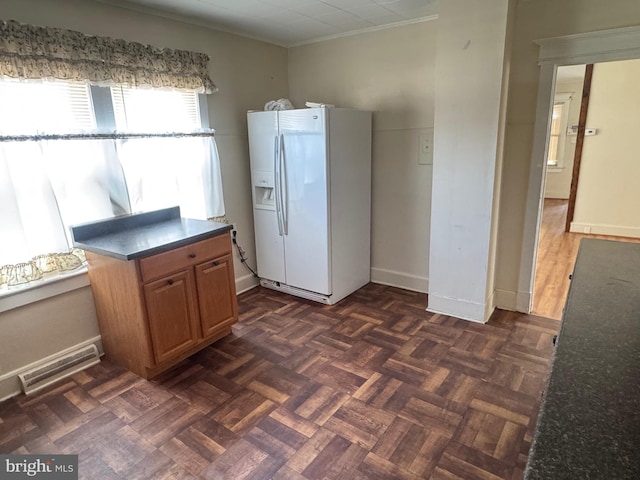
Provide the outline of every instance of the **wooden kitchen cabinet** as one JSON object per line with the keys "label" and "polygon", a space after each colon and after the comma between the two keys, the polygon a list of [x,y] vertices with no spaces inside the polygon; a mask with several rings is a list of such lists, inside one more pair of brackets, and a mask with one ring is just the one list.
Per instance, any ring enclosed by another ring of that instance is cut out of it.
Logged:
{"label": "wooden kitchen cabinet", "polygon": [[234,323],[237,318],[237,305],[234,285],[235,285],[232,257],[230,254],[196,266],[195,271],[197,286],[199,294],[199,309],[203,336],[208,337],[215,335],[218,330]]}
{"label": "wooden kitchen cabinet", "polygon": [[86,251],[89,273],[104,349],[109,358],[145,378],[151,378],[199,350],[230,333],[232,325],[238,318],[230,234],[226,233],[141,259],[125,261]]}
{"label": "wooden kitchen cabinet", "polygon": [[156,362],[162,362],[173,358],[197,345],[200,337],[195,302],[195,288],[192,272],[188,270],[144,285],[143,289],[147,308],[149,329]]}

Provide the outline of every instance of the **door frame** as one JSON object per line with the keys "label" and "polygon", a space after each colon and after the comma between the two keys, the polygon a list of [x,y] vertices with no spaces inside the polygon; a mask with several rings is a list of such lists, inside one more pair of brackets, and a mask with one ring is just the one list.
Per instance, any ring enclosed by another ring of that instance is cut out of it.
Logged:
{"label": "door frame", "polygon": [[565,221],[565,232],[570,232],[570,227],[574,217],[580,171],[584,141],[587,117],[590,97],[591,86],[594,64],[587,64],[585,68],[580,109],[575,151],[572,172],[568,205]]}
{"label": "door frame", "polygon": [[538,65],[540,66],[532,153],[529,169],[528,186],[520,263],[520,269],[516,302],[516,311],[530,313],[532,308],[536,258],[542,213],[543,191],[548,145],[548,133],[553,105],[557,67],[565,65],[593,64],[610,61],[640,59],[640,26],[629,27],[543,39],[534,42],[539,45]]}

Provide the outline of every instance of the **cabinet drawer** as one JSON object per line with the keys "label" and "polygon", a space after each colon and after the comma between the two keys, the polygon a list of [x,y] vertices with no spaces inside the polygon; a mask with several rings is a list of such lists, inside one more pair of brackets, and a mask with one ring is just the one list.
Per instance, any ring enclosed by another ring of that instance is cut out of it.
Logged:
{"label": "cabinet drawer", "polygon": [[157,278],[216,257],[231,253],[231,245],[229,232],[221,235],[180,247],[173,250],[155,255],[139,260],[140,270],[143,283],[144,282]]}

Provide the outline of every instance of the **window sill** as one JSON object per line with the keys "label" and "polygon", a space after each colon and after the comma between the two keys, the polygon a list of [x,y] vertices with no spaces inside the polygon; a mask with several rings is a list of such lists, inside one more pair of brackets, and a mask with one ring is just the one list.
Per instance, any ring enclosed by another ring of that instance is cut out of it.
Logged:
{"label": "window sill", "polygon": [[4,312],[62,294],[85,287],[90,285],[86,266],[70,272],[53,274],[35,282],[32,282],[24,286],[12,287],[0,289],[0,313]]}

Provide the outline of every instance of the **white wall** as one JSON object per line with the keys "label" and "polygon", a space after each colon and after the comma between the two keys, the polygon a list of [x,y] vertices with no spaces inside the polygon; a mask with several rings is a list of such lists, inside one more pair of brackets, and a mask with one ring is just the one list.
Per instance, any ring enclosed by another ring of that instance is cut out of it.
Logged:
{"label": "white wall", "polygon": [[373,111],[372,162],[372,280],[425,292],[428,286],[429,223],[431,204],[431,165],[418,165],[418,143],[420,134],[433,135],[433,99],[436,31],[437,23],[433,21],[419,23],[296,47],[289,50],[289,76],[290,98],[296,107],[304,107],[305,101],[330,103],[338,106]]}
{"label": "white wall", "polygon": [[[496,274],[496,288],[501,291],[499,306],[503,308],[515,309],[517,296],[522,248],[525,241],[532,242],[534,238],[524,239],[523,232],[532,149],[539,75],[538,58],[538,48],[533,40],[640,24],[640,8],[637,0],[611,0],[604,2],[597,0],[542,0],[530,1],[520,0],[517,5],[515,30],[512,43],[511,68],[505,149],[498,237],[499,244]],[[519,292],[526,296],[531,292]]]}
{"label": "white wall", "polygon": [[585,136],[583,148],[575,210],[571,231],[634,237],[640,237],[640,146],[637,141],[640,128],[640,59],[594,64],[587,119],[587,128],[598,128],[597,136]]}
{"label": "white wall", "polygon": [[[0,5],[0,19],[75,30],[92,35],[108,36],[157,46],[201,52],[210,55],[209,71],[220,92],[208,96],[210,125],[216,130],[216,139],[220,155],[227,218],[238,228],[238,241],[247,252],[251,263],[255,259],[246,117],[246,111],[264,104],[267,100],[288,96],[287,51],[281,47],[229,34],[89,0],[1,0]],[[52,354],[51,348],[60,349],[92,339],[97,331],[95,316],[89,289],[75,290],[51,299],[0,314],[0,352],[12,362],[0,365],[0,375]],[[254,281],[236,257],[235,267],[236,281],[239,291],[252,285]],[[62,343],[57,343],[70,329],[78,335],[66,337]],[[12,336],[4,336],[5,328],[12,328]],[[38,330],[38,338],[32,341],[32,331]],[[51,343],[42,342],[42,338],[53,338]],[[28,358],[22,354],[27,351],[32,353]]]}
{"label": "white wall", "polygon": [[[563,160],[563,167],[557,169],[547,168],[544,195],[545,198],[563,199],[568,199],[570,191],[574,158],[576,143],[576,136],[567,136],[564,131],[565,137],[564,147],[561,153]],[[581,103],[581,98],[583,83],[582,81],[570,82],[557,83],[555,93],[572,94],[569,106],[568,119],[568,126],[578,125]]]}
{"label": "white wall", "polygon": [[492,253],[495,248],[492,227],[494,216],[494,193],[496,169],[501,155],[499,140],[503,100],[505,93],[503,87],[509,7],[509,0],[493,0],[479,3],[473,0],[450,0],[443,2],[439,16],[436,74],[434,159],[431,226],[429,310],[471,320],[484,322],[492,312]]}

